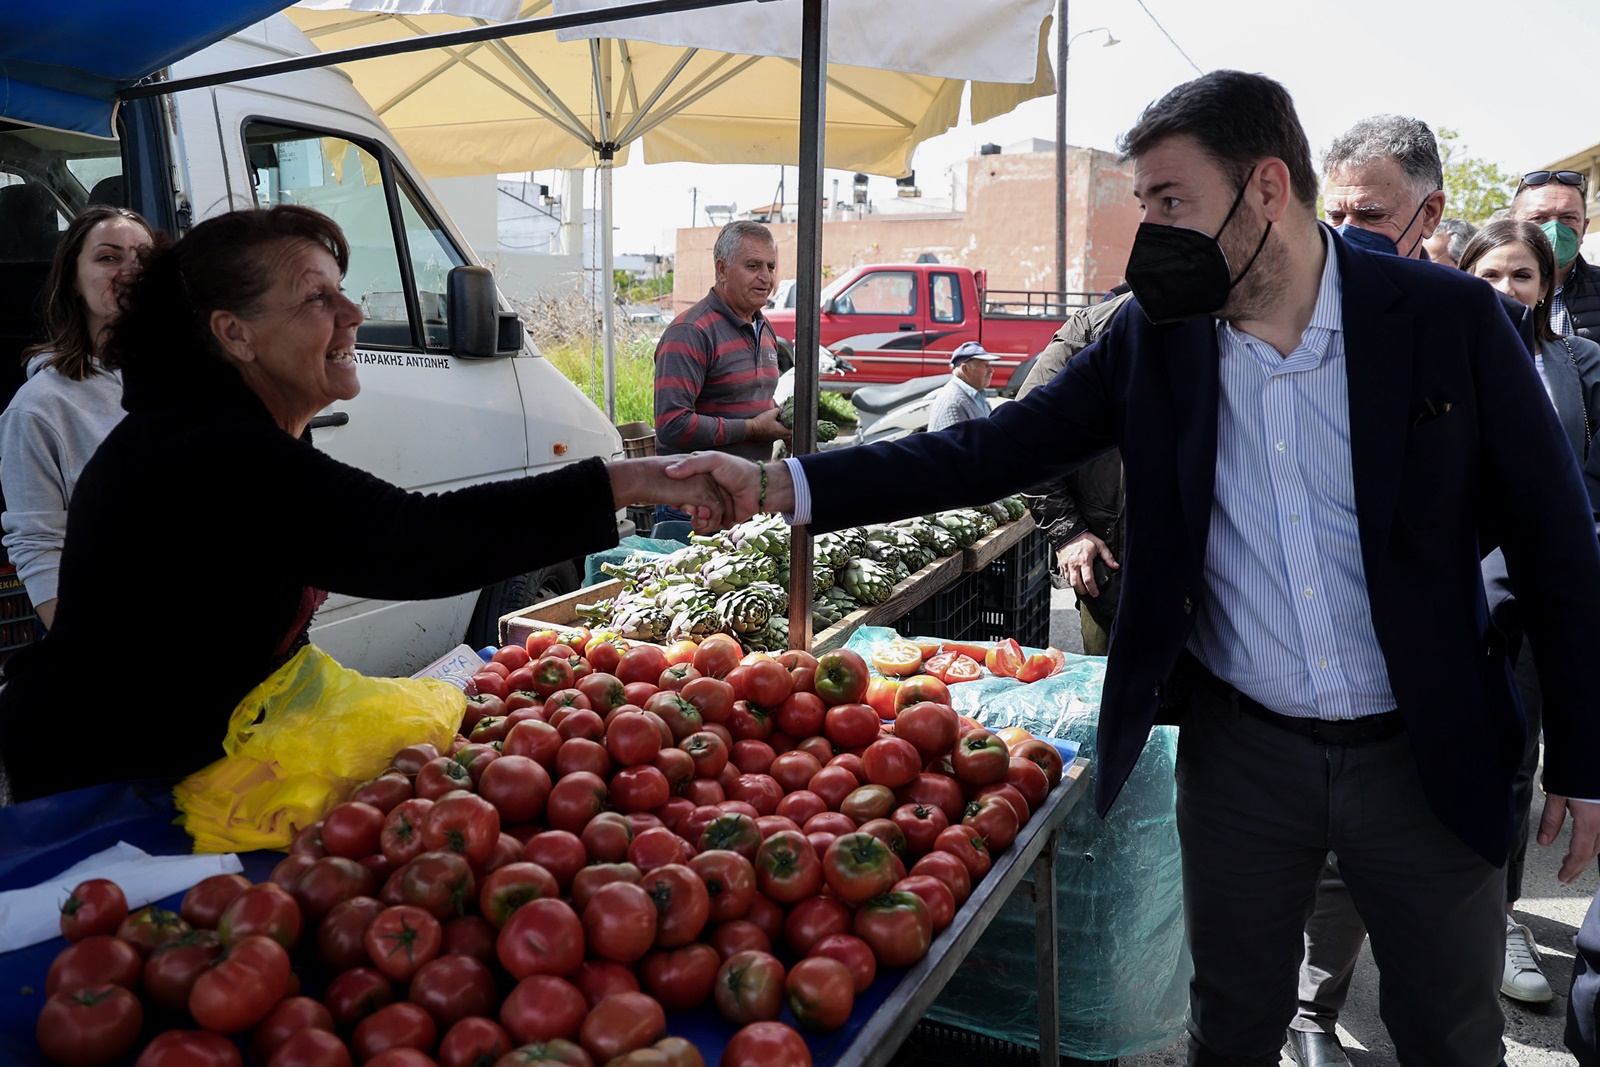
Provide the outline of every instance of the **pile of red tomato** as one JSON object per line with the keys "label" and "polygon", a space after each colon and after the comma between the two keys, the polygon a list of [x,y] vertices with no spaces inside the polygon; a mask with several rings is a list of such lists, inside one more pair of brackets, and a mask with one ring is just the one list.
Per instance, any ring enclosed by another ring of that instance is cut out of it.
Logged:
{"label": "pile of red tomato", "polygon": [[[728,638],[685,648],[617,647],[604,635],[547,631],[499,651],[475,681],[461,735],[445,755],[424,744],[397,752],[392,767],[302,831],[266,883],[216,875],[190,890],[177,914],[148,907],[130,915],[119,888],[103,881],[82,884],[61,911],[68,946],[52,964],[37,1031],[40,1048],[59,1065],[95,1067],[127,1054],[146,1031],[168,1025],[140,1054],[139,1067],[525,1067],[542,1064],[678,1067],[702,1063],[694,1044],[667,1034],[668,1014],[710,1003],[737,1029],[721,1056],[724,1067],[809,1065],[806,1041],[777,1018],[785,1004],[802,1027],[821,1034],[841,1027],[879,969],[914,964],[1062,776],[1062,758],[1051,744],[1019,734],[1007,741],[952,711],[943,684],[927,675],[906,681],[887,710],[864,703],[872,673],[855,652],[745,654]],[[302,994],[297,968],[327,981],[318,1000]]]}

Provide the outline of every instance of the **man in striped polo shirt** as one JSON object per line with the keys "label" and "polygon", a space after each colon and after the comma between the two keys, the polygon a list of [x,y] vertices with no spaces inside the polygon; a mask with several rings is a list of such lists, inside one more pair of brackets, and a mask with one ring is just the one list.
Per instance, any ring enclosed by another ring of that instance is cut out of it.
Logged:
{"label": "man in striped polo shirt", "polygon": [[770,458],[772,441],[791,438],[792,431],[783,425],[773,399],[778,377],[775,332],[760,312],[775,286],[777,250],[769,229],[758,223],[741,219],[724,226],[714,245],[716,281],[706,297],[676,318],[660,338],[655,355],[655,419],[658,453],[674,454],[708,450],[724,451],[750,459]]}

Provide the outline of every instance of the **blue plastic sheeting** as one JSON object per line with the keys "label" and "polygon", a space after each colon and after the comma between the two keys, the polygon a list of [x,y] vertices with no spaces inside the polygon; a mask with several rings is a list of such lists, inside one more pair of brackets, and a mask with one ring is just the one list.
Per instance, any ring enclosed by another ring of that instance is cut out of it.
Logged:
{"label": "blue plastic sheeting", "polygon": [[630,536],[622,539],[616,547],[586,556],[583,588],[612,580],[610,575],[600,571],[601,563],[609,563],[615,566],[621,565],[628,557],[635,554],[666,555],[684,548],[686,543],[677,540],[648,538],[640,536]]}
{"label": "blue plastic sheeting", "polygon": [[[1175,819],[1176,728],[1157,727],[1106,820],[1099,819],[1090,803],[1077,805],[1068,815],[1058,838],[1057,865],[1060,1055],[1087,1060],[1108,1060],[1169,1047],[1184,1031],[1192,966],[1183,929],[1181,866]],[[928,1013],[930,1018],[1019,1044],[1038,1045],[1037,984],[1032,903],[1008,900]],[[954,708],[994,729],[1021,725],[1044,739],[1073,739],[1093,762],[1105,658],[1069,655],[1062,673],[1030,684],[992,676],[950,687]],[[847,646],[867,657],[874,646],[899,636],[886,628],[861,628]]]}
{"label": "blue plastic sheeting", "polygon": [[5,27],[4,41],[0,41],[0,119],[104,137],[113,137],[116,94],[151,74],[289,6],[290,0],[0,0],[0,24]]}

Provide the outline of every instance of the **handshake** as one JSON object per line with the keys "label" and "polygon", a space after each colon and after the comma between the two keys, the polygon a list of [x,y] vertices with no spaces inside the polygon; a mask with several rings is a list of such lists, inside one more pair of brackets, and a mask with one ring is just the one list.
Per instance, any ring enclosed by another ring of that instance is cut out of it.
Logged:
{"label": "handshake", "polygon": [[677,508],[690,516],[696,533],[707,534],[748,519],[758,512],[789,511],[794,508],[794,485],[785,462],[752,462],[719,452],[698,452],[685,455],[648,457],[615,461],[608,465],[616,507],[652,504],[661,504]]}

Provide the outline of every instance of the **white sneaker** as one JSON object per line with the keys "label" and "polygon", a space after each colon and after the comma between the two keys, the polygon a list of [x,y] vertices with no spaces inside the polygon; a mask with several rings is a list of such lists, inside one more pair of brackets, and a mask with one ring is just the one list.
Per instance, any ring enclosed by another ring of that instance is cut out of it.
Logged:
{"label": "white sneaker", "polygon": [[1506,939],[1501,994],[1517,1001],[1535,1004],[1549,1003],[1553,998],[1553,992],[1540,966],[1541,956],[1530,929],[1508,916],[1506,922]]}

